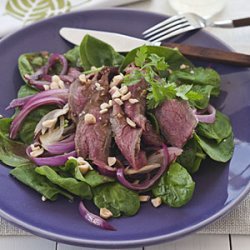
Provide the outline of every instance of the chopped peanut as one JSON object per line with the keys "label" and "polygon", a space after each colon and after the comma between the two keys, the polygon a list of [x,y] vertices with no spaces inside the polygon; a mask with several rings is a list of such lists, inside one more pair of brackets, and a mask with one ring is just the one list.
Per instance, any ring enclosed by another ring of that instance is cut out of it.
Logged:
{"label": "chopped peanut", "polygon": [[150,200],[150,196],[148,195],[141,195],[140,194],[139,199],[141,202],[146,202]]}
{"label": "chopped peanut", "polygon": [[152,206],[153,205],[155,207],[159,207],[161,205],[162,201],[160,197],[155,197],[157,198],[151,199]]}
{"label": "chopped peanut", "polygon": [[91,125],[91,124],[95,124],[96,123],[96,119],[94,115],[87,113],[86,115],[85,113],[84,119],[85,123]]}
{"label": "chopped peanut", "polygon": [[126,93],[128,94],[122,96],[121,98],[123,101],[128,100],[129,100],[131,96],[131,92]]}
{"label": "chopped peanut", "polygon": [[113,166],[116,162],[117,161],[116,157],[108,157],[107,162],[108,160],[108,166]]}
{"label": "chopped peanut", "polygon": [[113,216],[112,212],[106,208],[100,208],[100,216],[105,219],[107,219]]}
{"label": "chopped peanut", "polygon": [[126,120],[127,124],[132,127],[135,128],[136,126],[136,125],[131,119],[127,117]]}

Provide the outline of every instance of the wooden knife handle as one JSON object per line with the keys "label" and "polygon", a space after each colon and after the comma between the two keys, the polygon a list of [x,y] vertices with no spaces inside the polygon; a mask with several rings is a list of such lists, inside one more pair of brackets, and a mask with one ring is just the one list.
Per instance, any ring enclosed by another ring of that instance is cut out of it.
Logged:
{"label": "wooden knife handle", "polygon": [[233,20],[232,19],[233,26],[236,27],[249,26],[250,24],[250,17],[246,18],[239,19]]}
{"label": "wooden knife handle", "polygon": [[191,59],[196,59],[203,60],[211,62],[216,62],[226,64],[227,64],[250,67],[250,55],[243,54],[234,52],[229,52],[211,48],[208,48],[190,45],[185,44],[169,43],[162,43],[162,46],[165,46],[173,48],[178,48],[181,53]]}

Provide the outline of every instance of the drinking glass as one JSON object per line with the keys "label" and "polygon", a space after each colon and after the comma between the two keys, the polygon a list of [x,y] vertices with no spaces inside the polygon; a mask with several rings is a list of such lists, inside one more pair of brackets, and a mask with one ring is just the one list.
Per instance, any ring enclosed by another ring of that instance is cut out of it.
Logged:
{"label": "drinking glass", "polygon": [[169,2],[170,6],[180,14],[183,13],[190,12],[195,13],[205,18],[210,18],[221,11],[225,6],[227,1],[228,0],[169,0]]}

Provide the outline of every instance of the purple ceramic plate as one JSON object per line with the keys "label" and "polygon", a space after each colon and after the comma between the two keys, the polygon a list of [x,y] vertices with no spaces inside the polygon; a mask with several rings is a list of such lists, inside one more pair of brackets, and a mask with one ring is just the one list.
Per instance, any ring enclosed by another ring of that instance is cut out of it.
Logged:
{"label": "purple ceramic plate", "polygon": [[[193,199],[186,206],[177,209],[164,206],[156,209],[152,207],[150,203],[143,204],[139,212],[136,216],[128,218],[112,219],[111,222],[118,230],[114,232],[101,230],[84,222],[78,213],[78,202],[70,203],[62,198],[55,202],[42,202],[39,194],[16,181],[8,175],[10,169],[4,166],[0,166],[0,215],[9,221],[39,236],[66,243],[94,247],[115,248],[141,246],[172,240],[190,233],[208,224],[226,213],[241,200],[248,192],[250,188],[249,182],[250,178],[250,100],[249,96],[250,90],[250,71],[244,68],[225,66],[206,62],[201,65],[209,65],[216,69],[222,76],[222,93],[215,106],[230,116],[236,140],[235,152],[231,161],[226,164],[220,164],[210,161],[206,161],[194,178],[196,182],[196,187]],[[140,37],[143,30],[165,18],[163,15],[120,9],[105,9],[74,13],[46,20],[26,28],[4,39],[0,43],[0,113],[4,115],[11,115],[3,110],[15,96],[18,89],[22,83],[17,67],[17,58],[22,53],[46,50],[53,52],[64,52],[72,46],[58,36],[59,29],[64,26],[118,32],[133,36]],[[216,39],[203,31],[198,31],[177,39],[177,42],[185,42],[191,44],[229,50],[226,46]],[[200,65],[199,61],[194,63]]]}

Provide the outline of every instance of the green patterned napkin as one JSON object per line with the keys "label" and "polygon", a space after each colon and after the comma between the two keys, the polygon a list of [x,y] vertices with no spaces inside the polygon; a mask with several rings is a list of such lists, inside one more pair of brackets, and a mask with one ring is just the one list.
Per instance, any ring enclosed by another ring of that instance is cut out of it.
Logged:
{"label": "green patterned napkin", "polygon": [[29,24],[37,21],[57,15],[63,14],[71,11],[75,11],[84,9],[97,8],[109,7],[123,5],[135,2],[143,0],[0,0],[0,38],[7,34],[23,27]]}

